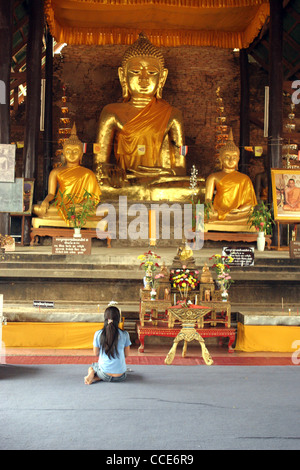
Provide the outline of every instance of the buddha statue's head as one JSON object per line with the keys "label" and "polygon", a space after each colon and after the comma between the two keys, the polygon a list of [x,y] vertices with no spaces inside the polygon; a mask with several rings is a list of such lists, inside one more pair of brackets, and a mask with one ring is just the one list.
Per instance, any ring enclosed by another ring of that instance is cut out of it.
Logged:
{"label": "buddha statue's head", "polygon": [[82,160],[83,152],[83,146],[82,142],[78,139],[75,122],[74,124],[71,131],[70,138],[66,139],[63,145],[63,158],[64,162],[65,162],[72,165],[80,165]]}
{"label": "buddha statue's head", "polygon": [[219,152],[219,157],[221,164],[222,169],[224,170],[233,171],[238,169],[238,164],[240,156],[240,151],[238,147],[234,144],[232,130],[230,129],[229,135],[226,144],[222,147],[221,148]]}
{"label": "buddha statue's head", "polygon": [[133,43],[126,51],[123,57],[121,66],[118,71],[124,100],[128,100],[132,95],[140,98],[157,96],[157,98],[162,98],[162,90],[168,74],[168,70],[164,66],[164,58],[159,48],[154,46],[143,33],[140,33],[138,40]]}

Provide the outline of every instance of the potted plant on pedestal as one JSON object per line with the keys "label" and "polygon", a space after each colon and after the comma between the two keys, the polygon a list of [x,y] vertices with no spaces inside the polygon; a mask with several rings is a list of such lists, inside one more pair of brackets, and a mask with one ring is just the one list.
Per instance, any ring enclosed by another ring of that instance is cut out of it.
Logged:
{"label": "potted plant on pedestal", "polygon": [[258,205],[254,207],[252,212],[249,217],[248,222],[251,227],[255,227],[258,232],[257,247],[258,251],[264,251],[265,245],[265,235],[272,235],[273,231],[273,224],[274,222],[271,211],[268,205],[261,201]]}
{"label": "potted plant on pedestal", "polygon": [[81,197],[79,203],[76,194],[65,194],[58,190],[60,197],[60,203],[56,200],[54,204],[58,206],[69,222],[70,226],[74,227],[74,237],[81,237],[80,230],[86,223],[89,217],[95,215],[96,208],[98,204],[90,193],[86,189],[84,193],[83,200]]}

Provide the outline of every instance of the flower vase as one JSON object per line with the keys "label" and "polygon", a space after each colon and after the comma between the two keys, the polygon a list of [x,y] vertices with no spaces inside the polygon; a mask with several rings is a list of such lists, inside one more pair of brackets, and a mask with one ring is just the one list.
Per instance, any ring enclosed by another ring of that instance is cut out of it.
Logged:
{"label": "flower vase", "polygon": [[227,290],[223,290],[221,294],[222,300],[223,302],[227,302],[228,298],[228,294]]}
{"label": "flower vase", "polygon": [[74,232],[73,237],[78,238],[82,237],[81,236],[81,228],[79,227],[74,227]]}
{"label": "flower vase", "polygon": [[152,280],[153,279],[147,276],[144,276],[143,281],[145,291],[146,290],[151,290]]}
{"label": "flower vase", "polygon": [[265,245],[265,235],[263,231],[259,231],[261,232],[258,232],[257,241],[257,250],[260,251],[264,251]]}
{"label": "flower vase", "polygon": [[152,288],[151,292],[150,293],[150,299],[152,300],[156,300],[156,296],[157,294],[156,290]]}

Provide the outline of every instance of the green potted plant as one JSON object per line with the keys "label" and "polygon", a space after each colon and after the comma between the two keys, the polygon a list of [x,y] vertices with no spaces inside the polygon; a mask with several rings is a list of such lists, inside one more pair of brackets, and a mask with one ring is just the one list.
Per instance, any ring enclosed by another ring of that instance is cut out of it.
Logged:
{"label": "green potted plant", "polygon": [[65,216],[71,226],[74,227],[74,236],[80,236],[80,230],[86,223],[89,217],[95,215],[96,208],[98,203],[86,189],[83,196],[79,202],[76,194],[66,194],[58,189],[59,197],[59,203],[57,198],[54,204],[58,206],[61,211]]}
{"label": "green potted plant", "polygon": [[274,221],[272,215],[271,210],[268,204],[265,204],[262,200],[258,205],[253,208],[253,210],[249,216],[248,221],[250,227],[255,227],[258,232],[257,247],[259,251],[263,251],[265,244],[265,235],[272,235],[273,231],[273,227]]}

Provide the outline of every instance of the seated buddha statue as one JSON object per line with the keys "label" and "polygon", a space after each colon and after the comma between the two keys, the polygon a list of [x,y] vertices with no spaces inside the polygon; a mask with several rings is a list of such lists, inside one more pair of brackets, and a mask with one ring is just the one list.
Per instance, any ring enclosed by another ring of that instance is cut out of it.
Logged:
{"label": "seated buddha statue", "polygon": [[[83,151],[83,145],[77,136],[75,123],[74,124],[69,138],[65,140],[63,147],[63,158],[65,161],[63,165],[55,168],[50,172],[48,183],[48,193],[44,200],[39,204],[34,205],[33,212],[39,218],[33,218],[32,221],[33,228],[44,225],[57,226],[68,226],[69,222],[66,217],[64,209],[61,204],[62,196],[66,205],[68,204],[68,196],[73,196],[76,203],[82,202],[86,191],[91,194],[96,203],[100,202],[101,191],[98,184],[95,174],[89,169],[81,166]],[[56,199],[57,204],[49,204]],[[96,219],[96,214],[90,219]]]}
{"label": "seated buddha statue", "polygon": [[142,32],[137,41],[128,48],[123,57],[121,66],[118,70],[119,78],[122,87],[123,101],[106,105],[101,112],[96,140],[100,152],[94,154],[94,162],[95,172],[100,171],[104,163],[109,163],[113,144],[117,166],[133,177],[156,178],[162,176],[178,176],[186,174],[185,156],[180,155],[180,148],[184,143],[184,136],[181,112],[162,99],[162,92],[168,73],[164,63],[164,58],[159,48],[154,46]]}
{"label": "seated buddha statue", "polygon": [[253,209],[257,204],[256,196],[252,182],[248,176],[237,171],[240,153],[238,147],[233,143],[232,130],[230,132],[227,143],[220,150],[219,156],[221,164],[221,171],[213,173],[207,178],[205,192],[205,201],[212,204],[212,207],[209,214],[209,218],[205,223],[205,230],[240,231],[253,231],[249,228],[248,219],[249,215]]}

